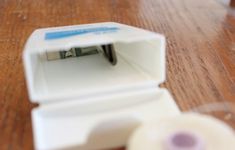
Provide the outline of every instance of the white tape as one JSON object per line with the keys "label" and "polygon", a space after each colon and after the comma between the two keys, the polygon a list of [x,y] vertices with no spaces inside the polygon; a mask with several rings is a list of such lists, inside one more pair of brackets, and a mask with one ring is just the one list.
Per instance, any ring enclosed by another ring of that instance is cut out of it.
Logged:
{"label": "white tape", "polygon": [[133,133],[128,143],[128,150],[235,150],[235,134],[233,130],[228,126],[224,123],[210,116],[191,113],[186,113],[176,117],[166,118],[156,122],[151,122],[140,127]]}

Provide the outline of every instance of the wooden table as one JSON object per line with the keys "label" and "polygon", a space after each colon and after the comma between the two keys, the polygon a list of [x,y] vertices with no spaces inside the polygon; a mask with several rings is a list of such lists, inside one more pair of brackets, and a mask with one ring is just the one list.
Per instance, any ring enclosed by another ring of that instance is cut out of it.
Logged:
{"label": "wooden table", "polygon": [[[0,150],[22,150],[33,149],[32,128],[30,114],[32,108],[36,105],[29,102],[25,81],[22,63],[22,50],[27,38],[35,28],[100,22],[113,21],[128,24],[164,34],[167,39],[167,79],[165,83],[160,86],[168,88],[169,90],[180,107],[184,111],[194,110],[209,113],[226,121],[234,127],[235,102],[235,11],[213,0],[110,0],[38,0],[0,0],[0,107]],[[213,113],[213,108],[219,109]]]}

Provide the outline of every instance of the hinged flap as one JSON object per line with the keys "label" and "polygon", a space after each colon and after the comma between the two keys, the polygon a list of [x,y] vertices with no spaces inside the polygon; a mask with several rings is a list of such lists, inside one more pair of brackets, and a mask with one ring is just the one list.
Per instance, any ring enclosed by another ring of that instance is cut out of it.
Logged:
{"label": "hinged flap", "polygon": [[92,149],[104,149],[114,147],[124,146],[131,132],[140,124],[158,120],[167,116],[179,115],[180,111],[174,101],[171,97],[167,90],[161,89],[158,90],[154,89],[148,89],[119,95],[115,95],[97,98],[84,101],[73,101],[41,106],[33,110],[33,122],[34,136],[36,147],[36,149],[51,149],[72,148],[81,150]]}

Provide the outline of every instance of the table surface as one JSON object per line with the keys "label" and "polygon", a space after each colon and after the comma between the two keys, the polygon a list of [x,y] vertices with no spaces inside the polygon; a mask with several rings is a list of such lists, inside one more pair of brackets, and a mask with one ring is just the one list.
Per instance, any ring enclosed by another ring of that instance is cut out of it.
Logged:
{"label": "table surface", "polygon": [[235,93],[235,10],[216,1],[212,0],[105,0],[46,0],[0,0],[0,108],[0,150],[22,150],[33,149],[32,128],[30,114],[32,108],[37,105],[29,102],[25,81],[22,62],[22,51],[25,43],[30,34],[37,28],[80,24],[111,21],[118,22],[139,27],[164,34],[167,40],[167,77],[166,82],[161,85],[170,91],[182,111],[189,111],[193,110],[208,113],[226,121],[233,127],[235,127],[235,121],[234,117],[235,111],[234,107]]}

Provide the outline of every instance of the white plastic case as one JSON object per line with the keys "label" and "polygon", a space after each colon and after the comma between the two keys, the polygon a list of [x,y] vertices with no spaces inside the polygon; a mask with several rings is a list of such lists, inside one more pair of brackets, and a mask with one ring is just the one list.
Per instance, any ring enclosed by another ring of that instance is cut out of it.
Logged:
{"label": "white plastic case", "polygon": [[[40,29],[34,31],[28,40],[26,44],[23,56],[26,76],[29,93],[31,102],[39,102],[40,106],[32,111],[32,118],[35,148],[40,149],[99,149],[116,147],[125,145],[131,131],[140,124],[153,120],[157,120],[160,118],[180,114],[178,107],[166,89],[159,88],[159,84],[165,81],[165,38],[161,35],[131,26],[111,22],[101,23]],[[68,50],[74,47],[83,47],[104,45],[105,44],[113,44],[117,57],[117,63],[114,67],[101,55],[93,55],[48,61],[46,58],[46,52],[51,52],[61,50]]]}

